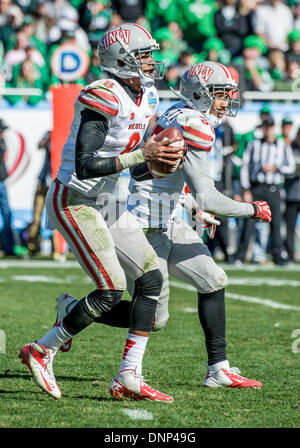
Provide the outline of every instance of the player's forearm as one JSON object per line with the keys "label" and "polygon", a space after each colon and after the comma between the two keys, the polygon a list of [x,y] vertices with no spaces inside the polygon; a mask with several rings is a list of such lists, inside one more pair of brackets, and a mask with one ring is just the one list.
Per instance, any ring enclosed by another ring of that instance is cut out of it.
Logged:
{"label": "player's forearm", "polygon": [[182,169],[185,180],[196,202],[201,209],[220,217],[241,217],[248,218],[254,216],[254,209],[252,205],[244,202],[235,201],[224,195],[215,188],[214,182],[210,174],[210,167],[207,161],[207,155],[190,151],[188,153]]}
{"label": "player's forearm", "polygon": [[233,217],[248,218],[253,217],[254,213],[254,208],[251,204],[237,201],[233,200],[219,192],[218,190],[214,189],[211,193],[207,192],[204,197],[204,210],[217,216],[222,217]]}
{"label": "player's forearm", "polygon": [[100,158],[102,157],[85,157],[87,158],[76,159],[76,174],[79,180],[89,179],[93,178],[97,178],[117,173],[119,171],[117,165],[117,161],[116,157]]}

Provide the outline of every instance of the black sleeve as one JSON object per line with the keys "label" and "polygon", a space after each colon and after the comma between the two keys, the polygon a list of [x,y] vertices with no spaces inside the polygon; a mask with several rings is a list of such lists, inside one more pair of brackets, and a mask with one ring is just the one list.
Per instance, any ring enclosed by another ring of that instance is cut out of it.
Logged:
{"label": "black sleeve", "polygon": [[130,168],[130,174],[132,178],[138,182],[146,180],[151,180],[154,178],[150,172],[147,162],[145,162],[138,165],[134,166]]}
{"label": "black sleeve", "polygon": [[108,175],[113,174],[117,172],[116,165],[116,157],[106,157],[106,158],[96,155],[96,152],[103,146],[108,130],[108,124],[106,118],[100,114],[94,111],[87,109],[83,109],[81,116],[81,121],[76,140],[75,165],[76,174],[79,180],[102,177]]}

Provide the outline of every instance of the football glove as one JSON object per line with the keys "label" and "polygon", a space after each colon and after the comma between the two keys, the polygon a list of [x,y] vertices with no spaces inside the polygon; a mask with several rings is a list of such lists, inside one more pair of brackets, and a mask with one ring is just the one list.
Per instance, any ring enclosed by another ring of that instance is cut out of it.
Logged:
{"label": "football glove", "polygon": [[271,215],[271,211],[269,206],[267,202],[263,201],[256,201],[252,203],[252,204],[254,208],[255,212],[253,216],[254,219],[257,219],[261,221],[261,222],[270,223],[272,219]]}
{"label": "football glove", "polygon": [[216,220],[215,216],[203,211],[204,210],[200,210],[197,212],[194,208],[192,215],[194,220],[202,224],[202,228],[205,228],[207,234],[209,238],[213,239],[215,235],[217,225],[220,225],[220,221]]}

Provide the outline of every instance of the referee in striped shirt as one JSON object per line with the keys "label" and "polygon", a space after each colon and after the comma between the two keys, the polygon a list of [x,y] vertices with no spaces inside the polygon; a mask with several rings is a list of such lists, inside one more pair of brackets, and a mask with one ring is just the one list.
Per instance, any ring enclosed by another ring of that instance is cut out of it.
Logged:
{"label": "referee in striped shirt", "polygon": [[285,143],[284,139],[276,137],[274,120],[271,116],[267,116],[262,122],[261,126],[263,137],[259,139],[255,139],[249,143],[244,153],[240,175],[240,179],[244,194],[244,201],[251,202],[261,200],[267,201],[270,207],[272,215],[272,220],[270,224],[271,234],[271,246],[272,256],[275,264],[281,265],[285,263],[281,256],[282,244],[282,239],[280,230],[281,224],[281,198],[279,188],[284,180],[284,176],[292,174],[295,169],[295,163],[293,153],[290,145]]}

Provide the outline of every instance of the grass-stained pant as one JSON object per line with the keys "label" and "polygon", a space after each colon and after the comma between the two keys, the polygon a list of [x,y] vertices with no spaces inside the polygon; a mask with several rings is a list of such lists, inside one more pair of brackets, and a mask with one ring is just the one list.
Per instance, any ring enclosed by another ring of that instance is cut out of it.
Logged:
{"label": "grass-stained pant", "polygon": [[[153,330],[158,330],[166,324],[169,316],[168,308],[169,296],[169,274],[195,287],[199,293],[211,293],[225,288],[228,283],[228,279],[224,270],[215,263],[207,247],[197,233],[187,224],[183,222],[178,223],[169,221],[167,229],[145,229],[145,233],[149,242],[155,250],[158,256],[160,264],[160,269],[163,276],[163,284],[159,300],[157,306]],[[129,291],[132,293],[133,286],[128,278]]]}
{"label": "grass-stained pant", "polygon": [[[52,183],[46,198],[46,208],[48,216],[52,224],[64,237],[80,265],[100,290],[113,289],[122,291],[126,289],[126,278],[123,267],[130,278],[134,281],[145,273],[159,268],[159,262],[155,252],[147,240],[141,227],[134,216],[126,210],[119,215],[111,209],[110,217],[115,215],[115,219],[109,219],[107,224],[103,215],[110,211],[107,207],[103,209],[97,203],[96,199],[90,198],[71,188],[65,186],[57,180]],[[115,202],[110,206],[115,207]]]}

